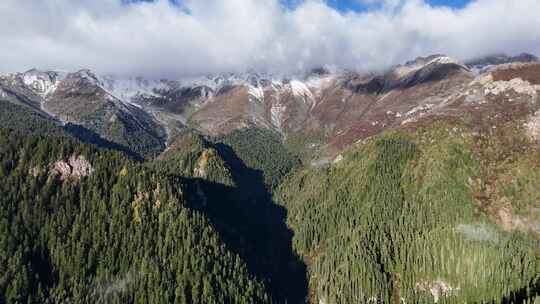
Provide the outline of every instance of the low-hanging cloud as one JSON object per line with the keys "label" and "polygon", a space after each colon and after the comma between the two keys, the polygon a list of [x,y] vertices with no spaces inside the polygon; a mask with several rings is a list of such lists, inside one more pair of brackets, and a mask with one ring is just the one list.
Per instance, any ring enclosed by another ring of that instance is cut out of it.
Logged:
{"label": "low-hanging cloud", "polygon": [[153,2],[131,2],[119,0],[24,0],[1,0],[0,5],[0,72],[20,71],[31,68],[74,70],[81,68],[89,68],[104,73],[158,77],[177,77],[252,69],[270,72],[290,72],[326,65],[363,70],[379,69],[423,55],[443,53],[463,60],[483,55],[502,52],[512,54],[523,52],[540,53],[540,0],[475,0],[462,9],[431,6],[422,0],[357,0],[365,3],[380,4],[364,12],[338,12],[321,0],[307,0],[299,2],[294,9],[287,8],[278,0],[183,0],[174,4],[167,0],[157,0]]}

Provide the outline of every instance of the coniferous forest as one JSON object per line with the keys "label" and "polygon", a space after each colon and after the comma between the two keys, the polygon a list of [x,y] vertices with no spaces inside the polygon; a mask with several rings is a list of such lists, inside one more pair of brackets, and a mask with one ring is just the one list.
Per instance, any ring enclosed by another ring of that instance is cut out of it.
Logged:
{"label": "coniferous forest", "polygon": [[[269,302],[269,297],[262,283],[252,276],[238,255],[226,248],[216,231],[204,215],[186,206],[185,185],[180,181],[163,177],[115,152],[98,150],[66,138],[56,138],[28,135],[13,130],[2,130],[0,134],[2,148],[1,155],[1,210],[0,301],[10,303],[57,303],[61,302],[82,303],[100,302],[105,303],[240,303]],[[94,166],[91,176],[78,178],[73,176],[63,180],[49,169],[50,164],[68,158],[72,155],[84,156]]]}
{"label": "coniferous forest", "polygon": [[[280,190],[280,200],[289,210],[289,224],[295,232],[294,246],[310,263],[310,287],[326,303],[533,303],[539,289],[538,239],[522,231],[504,231],[489,218],[489,212],[480,210],[490,206],[480,204],[475,195],[482,173],[470,138],[464,138],[457,132],[448,132],[448,126],[442,125],[426,131],[421,129],[413,136],[397,133],[375,138],[360,148],[347,153],[344,160],[334,166],[303,170],[291,176]],[[539,188],[535,181],[523,176],[531,184],[519,186]],[[521,174],[527,175],[538,169],[538,162],[533,161],[535,168]],[[478,176],[475,182],[470,176]]]}
{"label": "coniferous forest", "polygon": [[[5,103],[0,134],[0,303],[537,303],[539,292],[539,242],[532,225],[519,217],[534,208],[539,194],[540,150],[511,126],[493,133],[473,134],[441,122],[411,131],[391,131],[345,150],[341,160],[317,167],[305,163],[284,145],[278,134],[257,129],[246,129],[212,139],[186,129],[160,157],[145,161],[125,149],[82,130],[57,125],[24,108]],[[520,229],[509,229],[493,215],[507,199],[513,206],[512,220],[522,219]],[[500,155],[515,155],[510,161]]]}

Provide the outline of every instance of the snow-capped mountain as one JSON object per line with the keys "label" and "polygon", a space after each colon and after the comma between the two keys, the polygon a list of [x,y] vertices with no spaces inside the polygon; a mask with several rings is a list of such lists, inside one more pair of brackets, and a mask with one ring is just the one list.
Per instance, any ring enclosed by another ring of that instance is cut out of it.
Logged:
{"label": "snow-capped mountain", "polygon": [[[253,72],[224,74],[185,79],[148,79],[141,77],[117,77],[109,75],[100,76],[88,70],[81,70],[74,73],[32,70],[22,73],[0,76],[0,97],[45,113],[66,124],[81,125],[111,141],[121,144],[135,151],[151,150],[157,152],[169,142],[185,127],[194,128],[205,134],[214,135],[228,133],[238,128],[255,127],[271,129],[282,134],[286,138],[295,138],[300,134],[307,147],[322,147],[329,151],[338,151],[344,147],[388,128],[410,124],[432,115],[454,115],[453,105],[463,111],[463,101],[478,100],[485,101],[489,94],[469,89],[476,78],[488,75],[498,75],[499,62],[529,62],[521,80],[530,79],[529,85],[534,85],[534,78],[526,78],[536,72],[535,58],[528,56],[485,58],[464,65],[443,54],[419,58],[381,73],[364,73],[328,68],[315,69],[302,75],[273,75]],[[534,86],[515,90],[533,92]],[[493,78],[490,83],[495,86],[500,84]],[[518,70],[512,77],[521,75]]]}
{"label": "snow-capped mountain", "polygon": [[82,70],[72,73],[49,71],[40,71],[34,69],[26,72],[6,75],[0,77],[0,88],[2,92],[3,98],[14,103],[27,106],[48,116],[53,120],[71,129],[76,128],[79,133],[84,132],[86,136],[100,136],[104,139],[121,146],[138,154],[156,153],[163,149],[166,135],[164,128],[155,119],[152,115],[136,106],[116,97],[105,89],[103,79],[88,70]]}

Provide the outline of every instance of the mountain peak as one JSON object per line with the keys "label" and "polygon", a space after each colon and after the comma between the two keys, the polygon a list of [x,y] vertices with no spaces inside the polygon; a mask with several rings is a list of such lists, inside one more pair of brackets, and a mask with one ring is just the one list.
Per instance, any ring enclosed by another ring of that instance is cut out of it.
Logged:
{"label": "mountain peak", "polygon": [[442,54],[434,54],[432,55],[424,56],[420,56],[416,58],[413,60],[408,61],[403,65],[406,66],[414,66],[420,64],[426,64],[431,61],[434,60],[441,58],[450,58],[446,55]]}
{"label": "mountain peak", "polygon": [[414,60],[406,62],[404,65],[399,65],[393,69],[392,69],[391,73],[395,77],[399,79],[400,78],[408,77],[413,74],[425,68],[443,65],[457,65],[465,70],[469,70],[469,68],[463,65],[456,60],[448,56],[440,54],[436,54],[425,57],[418,57]]}

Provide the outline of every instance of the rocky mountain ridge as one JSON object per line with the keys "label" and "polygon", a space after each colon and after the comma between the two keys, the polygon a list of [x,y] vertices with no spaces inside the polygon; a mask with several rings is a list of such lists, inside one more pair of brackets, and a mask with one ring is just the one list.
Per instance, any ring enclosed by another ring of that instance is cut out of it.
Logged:
{"label": "rocky mountain ridge", "polygon": [[[128,78],[97,75],[86,69],[73,73],[32,70],[22,73],[0,76],[0,97],[45,113],[64,124],[80,125],[113,142],[121,144],[142,155],[159,153],[182,130],[189,127],[208,135],[228,134],[234,130],[251,127],[269,129],[280,133],[287,142],[301,150],[313,150],[315,154],[334,155],[350,144],[378,133],[388,128],[400,127],[427,116],[440,115],[453,115],[469,107],[459,100],[485,100],[489,94],[483,86],[494,86],[474,79],[495,73],[500,68],[508,70],[504,65],[513,62],[526,62],[529,75],[537,72],[537,58],[527,54],[516,56],[492,56],[463,64],[445,55],[422,57],[379,73],[365,73],[327,68],[315,69],[303,75],[283,76],[252,72],[238,74],[234,73],[179,80],[153,80],[140,77]],[[514,83],[498,89],[504,91],[513,89]],[[512,79],[519,78],[519,71]]]}

